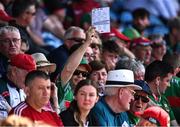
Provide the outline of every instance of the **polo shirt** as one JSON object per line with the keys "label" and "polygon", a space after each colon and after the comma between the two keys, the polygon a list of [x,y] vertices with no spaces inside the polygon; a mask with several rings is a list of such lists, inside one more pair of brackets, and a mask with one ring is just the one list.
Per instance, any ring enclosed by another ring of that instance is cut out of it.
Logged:
{"label": "polo shirt", "polygon": [[128,116],[126,112],[116,113],[109,107],[104,98],[106,97],[102,97],[95,106],[92,110],[90,114],[90,116],[92,119],[93,120],[92,123],[93,126],[119,126],[128,127],[130,126],[129,121],[129,120]]}
{"label": "polo shirt", "polygon": [[14,114],[20,116],[26,117],[30,119],[34,122],[42,121],[50,125],[55,126],[63,126],[62,122],[60,118],[56,113],[57,112],[52,112],[51,110],[43,109],[42,108],[42,112],[39,112],[32,107],[26,102],[22,102],[19,104],[11,110],[9,114]]}

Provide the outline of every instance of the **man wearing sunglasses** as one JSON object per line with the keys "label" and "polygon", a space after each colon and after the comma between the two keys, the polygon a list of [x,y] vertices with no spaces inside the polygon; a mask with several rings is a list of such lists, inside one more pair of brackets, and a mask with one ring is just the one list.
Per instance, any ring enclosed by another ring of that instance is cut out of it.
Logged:
{"label": "man wearing sunglasses", "polygon": [[149,95],[151,94],[150,89],[148,85],[145,81],[141,80],[135,80],[134,84],[138,85],[138,86],[142,87],[142,90],[136,90],[136,92],[134,96],[134,100],[132,102],[131,100],[130,109],[128,112],[128,116],[130,121],[130,124],[134,126],[135,125],[139,122],[139,118],[134,115],[135,112],[139,112],[144,111],[148,104],[149,100],[148,94]]}

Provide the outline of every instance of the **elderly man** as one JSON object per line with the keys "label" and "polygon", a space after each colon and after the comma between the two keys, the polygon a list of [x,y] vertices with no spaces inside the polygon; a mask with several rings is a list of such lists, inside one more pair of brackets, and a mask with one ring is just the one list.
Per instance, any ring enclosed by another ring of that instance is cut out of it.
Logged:
{"label": "elderly man", "polygon": [[0,77],[2,77],[2,75],[5,75],[7,71],[7,67],[8,63],[7,62],[9,58],[13,55],[19,54],[20,52],[21,42],[21,38],[19,30],[15,27],[11,26],[5,26],[0,28]]}
{"label": "elderly man", "polygon": [[[1,114],[0,115],[2,115],[2,117],[6,117],[11,107],[14,107],[24,100],[26,96],[24,92],[25,85],[24,84],[25,77],[27,74],[29,72],[36,69],[36,64],[34,60],[31,55],[23,54],[18,54],[10,58],[10,65],[8,65],[8,68],[7,75],[2,77],[0,80],[0,94],[4,97],[4,101],[0,101]],[[10,107],[6,105],[7,106],[3,106],[4,102],[7,102],[10,106]],[[4,107],[1,107],[2,106]]]}
{"label": "elderly man", "polygon": [[31,119],[32,121],[37,122],[44,122],[52,126],[62,126],[62,123],[60,119],[56,113],[46,109],[43,109],[44,106],[49,102],[51,91],[51,84],[50,77],[44,72],[37,70],[33,71],[31,71],[26,77],[25,81],[26,91],[27,96],[25,102],[21,102],[21,103],[11,110],[10,114],[14,114],[27,117]]}
{"label": "elderly man", "polygon": [[121,70],[116,70],[110,71],[108,72],[108,76],[107,81],[105,87],[105,92],[106,96],[102,97],[92,110],[90,118],[91,117],[93,120],[93,125],[98,126],[129,126],[129,121],[126,111],[130,109],[130,102],[135,99],[134,98],[135,91],[133,90],[141,90],[141,87],[137,85],[134,84],[134,76],[132,71],[124,69],[119,69]]}
{"label": "elderly man", "polygon": [[71,27],[65,32],[64,37],[64,44],[59,47],[51,52],[50,53],[48,58],[50,62],[55,63],[57,66],[56,70],[53,74],[52,72],[51,79],[54,81],[57,77],[58,74],[60,74],[70,54],[69,51],[71,47],[75,44],[78,44],[83,42],[86,38],[86,36],[84,30],[78,27],[73,26]]}
{"label": "elderly man", "polygon": [[136,59],[139,60],[146,66],[150,63],[152,49],[151,46],[151,41],[146,38],[142,37],[134,39],[133,38],[131,46],[131,50],[135,55]]}

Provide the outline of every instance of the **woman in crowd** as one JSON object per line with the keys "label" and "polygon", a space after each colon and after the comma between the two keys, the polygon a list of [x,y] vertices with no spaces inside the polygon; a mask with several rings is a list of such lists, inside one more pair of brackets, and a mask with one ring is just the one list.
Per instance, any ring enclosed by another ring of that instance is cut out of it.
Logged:
{"label": "woman in crowd", "polygon": [[74,93],[74,99],[71,103],[69,108],[61,113],[60,112],[60,116],[63,122],[64,126],[84,126],[82,127],[92,126],[91,124],[91,120],[89,117],[89,115],[90,111],[98,100],[99,97],[98,96],[97,83],[91,80],[87,79],[79,82],[75,88]]}

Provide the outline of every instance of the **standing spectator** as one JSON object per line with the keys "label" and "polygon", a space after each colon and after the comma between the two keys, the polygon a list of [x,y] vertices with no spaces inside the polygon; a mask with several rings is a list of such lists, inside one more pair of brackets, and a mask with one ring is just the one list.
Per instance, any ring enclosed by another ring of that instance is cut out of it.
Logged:
{"label": "standing spectator", "polygon": [[[34,60],[31,55],[23,54],[18,54],[16,55],[11,57],[10,59],[10,63],[8,66],[7,75],[2,77],[0,80],[0,93],[4,98],[10,106],[10,107],[14,107],[20,103],[21,101],[25,100],[25,98],[26,96],[24,91],[25,87],[24,83],[25,79],[25,77],[27,74],[29,72],[36,69],[36,64]],[[8,117],[6,116],[9,111],[8,106],[5,108],[0,107],[3,109],[3,113],[0,115],[5,115],[0,117]],[[6,104],[2,104],[6,101],[0,101],[1,105],[1,106]]]}
{"label": "standing spectator", "polygon": [[120,70],[116,70],[110,71],[108,73],[108,78],[105,87],[105,92],[106,96],[102,97],[95,106],[92,110],[91,115],[92,120],[93,118],[93,125],[96,126],[129,126],[129,121],[126,111],[130,109],[130,103],[133,99],[134,101],[134,95],[135,91],[133,90],[141,90],[141,87],[137,85],[134,84],[134,76],[132,71],[124,69]]}
{"label": "standing spectator", "polygon": [[2,77],[2,75],[6,75],[8,62],[9,58],[13,55],[19,54],[20,52],[21,42],[21,38],[19,30],[15,27],[11,26],[5,26],[0,28],[0,77]]}
{"label": "standing spectator", "polygon": [[67,110],[63,111],[60,115],[62,119],[64,125],[67,126],[93,126],[91,119],[89,116],[90,111],[98,100],[98,86],[96,82],[91,80],[81,80],[77,85],[74,91],[74,95],[75,99],[72,101],[70,106]]}
{"label": "standing spectator", "polygon": [[136,58],[136,59],[140,61],[146,66],[150,63],[152,49],[151,46],[151,41],[146,38],[142,37],[134,39],[133,38],[131,46],[131,50],[134,54]]}
{"label": "standing spectator", "polygon": [[10,114],[13,114],[30,118],[33,122],[38,122],[42,121],[52,126],[63,126],[61,120],[56,113],[49,110],[46,110],[42,108],[49,102],[51,90],[51,83],[50,78],[46,73],[41,71],[36,70],[31,72],[26,76],[25,82],[26,88],[25,87],[27,96],[25,101],[19,104],[11,110]]}
{"label": "standing spectator", "polygon": [[152,94],[152,95],[149,96],[151,100],[149,103],[149,105],[156,105],[161,107],[169,114],[170,118],[170,125],[173,126],[178,126],[177,122],[174,116],[174,114],[171,108],[167,99],[163,94],[164,94],[166,90],[169,85],[171,79],[173,75],[173,67],[167,63],[165,62],[156,60],[147,66],[145,72],[145,80],[148,84],[151,90]]}
{"label": "standing spectator", "polygon": [[138,112],[142,112],[146,109],[148,105],[149,99],[148,95],[150,95],[151,94],[150,89],[148,85],[145,81],[141,80],[135,80],[135,84],[140,86],[141,88],[142,86],[142,90],[138,90],[134,91],[136,92],[134,96],[134,100],[131,102],[130,109],[128,112],[128,115],[130,120],[130,124],[133,126],[137,125],[137,123],[138,123],[140,119],[137,117],[135,113]]}
{"label": "standing spectator", "polygon": [[77,44],[81,43],[85,40],[86,36],[84,30],[79,27],[78,27],[73,26],[66,30],[66,31],[64,35],[64,44],[59,47],[56,49],[55,49],[51,52],[50,53],[48,57],[49,61],[56,64],[57,66],[56,70],[55,72],[51,74],[51,77],[52,81],[55,81],[58,75],[59,74],[60,74],[70,54],[69,53],[70,48],[75,44]]}

